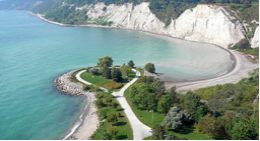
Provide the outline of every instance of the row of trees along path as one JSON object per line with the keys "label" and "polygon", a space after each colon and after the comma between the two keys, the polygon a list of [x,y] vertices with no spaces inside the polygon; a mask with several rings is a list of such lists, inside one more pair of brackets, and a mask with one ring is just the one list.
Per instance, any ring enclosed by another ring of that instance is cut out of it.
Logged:
{"label": "row of trees along path", "polygon": [[[152,135],[151,130],[151,128],[143,124],[136,116],[132,110],[130,106],[126,100],[124,96],[124,91],[130,86],[138,80],[141,75],[140,72],[134,69],[132,69],[136,74],[135,78],[125,85],[120,91],[116,92],[112,92],[112,95],[117,99],[124,111],[131,125],[133,132],[134,140],[140,140],[144,139],[144,138]],[[86,70],[82,70],[84,71],[80,71],[76,76],[77,80],[85,84],[90,85],[91,85],[91,83],[84,80],[79,76]],[[108,90],[102,87],[99,88],[103,91],[108,92]]]}

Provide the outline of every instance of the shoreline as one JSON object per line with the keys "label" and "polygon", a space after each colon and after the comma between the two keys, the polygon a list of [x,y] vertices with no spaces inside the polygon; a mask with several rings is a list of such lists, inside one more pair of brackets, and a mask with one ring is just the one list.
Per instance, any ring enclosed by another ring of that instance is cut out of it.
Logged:
{"label": "shoreline", "polygon": [[72,140],[77,139],[82,140],[86,140],[93,135],[93,134],[96,130],[99,124],[99,120],[97,115],[96,113],[97,109],[94,104],[95,99],[96,101],[95,93],[88,92],[82,90],[83,84],[79,83],[70,82],[69,78],[73,72],[77,71],[78,70],[74,70],[59,76],[54,80],[55,87],[60,91],[71,95],[83,95],[85,98],[85,102],[84,100],[85,105],[83,110],[79,117],[72,126],[69,130],[67,134],[63,138],[63,140]]}
{"label": "shoreline", "polygon": [[[258,64],[254,64],[247,60],[243,54],[239,52],[217,45],[208,43],[194,41],[190,41],[179,38],[173,37],[172,36],[163,34],[155,33],[147,31],[124,28],[121,28],[113,27],[98,25],[91,24],[83,25],[69,25],[51,21],[49,20],[44,18],[43,15],[39,14],[35,14],[31,12],[27,11],[28,12],[32,15],[36,16],[43,21],[49,23],[64,27],[92,27],[99,28],[116,29],[120,29],[141,32],[154,35],[155,36],[160,36],[169,38],[173,39],[177,39],[185,41],[192,42],[208,44],[213,45],[229,53],[230,57],[230,58],[233,62],[229,69],[225,72],[216,76],[210,77],[212,78],[207,78],[194,80],[190,80],[174,83],[176,82],[165,82],[166,89],[170,89],[173,85],[177,87],[176,91],[188,90],[186,89],[192,90],[204,87],[211,86],[219,84],[233,83],[237,82],[241,79],[248,76],[248,73],[252,70],[256,68],[258,68]],[[89,137],[96,131],[91,129],[93,132],[91,135],[84,135],[85,132],[81,130],[87,130],[92,123],[90,119],[87,119],[90,115],[86,109],[89,107],[85,107],[83,111],[83,113],[79,118],[83,117],[84,120],[77,128],[72,134],[80,138],[76,138],[78,139],[88,139],[85,137]],[[63,139],[69,139],[69,135],[68,135]],[[94,123],[97,125],[99,124]],[[242,65],[245,64],[247,65]]]}

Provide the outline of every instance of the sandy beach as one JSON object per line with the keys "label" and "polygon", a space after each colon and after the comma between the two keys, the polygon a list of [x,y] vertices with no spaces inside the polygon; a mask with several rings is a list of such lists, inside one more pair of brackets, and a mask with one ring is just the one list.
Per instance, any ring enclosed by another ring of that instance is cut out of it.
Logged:
{"label": "sandy beach", "polygon": [[73,95],[84,95],[86,99],[85,102],[86,104],[82,113],[75,123],[70,129],[67,135],[62,139],[68,140],[72,140],[76,139],[81,140],[86,140],[95,132],[98,127],[99,123],[98,117],[96,113],[97,109],[94,104],[95,99],[96,101],[95,93],[88,92],[82,90],[83,84],[79,83],[75,83],[70,81],[69,78],[74,71],[73,71],[66,73],[58,77],[54,80],[54,83],[57,89],[68,94]]}
{"label": "sandy beach", "polygon": [[256,63],[252,63],[247,56],[240,52],[232,50],[229,50],[232,54],[234,57],[235,62],[232,69],[226,73],[218,77],[203,80],[195,81],[180,82],[176,83],[170,82],[166,82],[166,88],[168,89],[174,86],[178,87],[177,88],[177,91],[189,90],[193,90],[205,87],[211,86],[224,84],[229,83],[236,83],[243,78],[248,77],[250,72],[254,69],[258,68],[260,64]]}

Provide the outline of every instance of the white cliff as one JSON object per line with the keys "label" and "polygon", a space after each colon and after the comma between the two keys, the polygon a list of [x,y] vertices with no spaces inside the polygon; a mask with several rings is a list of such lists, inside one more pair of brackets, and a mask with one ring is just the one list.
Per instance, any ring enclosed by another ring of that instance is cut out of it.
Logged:
{"label": "white cliff", "polygon": [[98,3],[90,8],[87,13],[88,17],[93,20],[97,19],[101,19],[105,21],[112,21],[113,23],[112,27],[139,30],[166,35],[191,41],[195,41],[209,43],[219,45],[227,48],[229,44],[235,44],[245,37],[238,25],[234,24],[230,19],[225,9],[219,6],[209,5],[199,5],[192,9],[188,9],[183,13],[177,19],[172,21],[170,25],[166,29],[164,23],[159,20],[149,9],[149,3],[144,2],[140,4],[133,7],[132,3],[127,3],[123,5],[119,5],[112,4],[107,6],[102,3]]}
{"label": "white cliff", "polygon": [[251,47],[254,48],[259,47],[259,26],[258,26],[255,31],[254,36],[252,39],[251,43]]}

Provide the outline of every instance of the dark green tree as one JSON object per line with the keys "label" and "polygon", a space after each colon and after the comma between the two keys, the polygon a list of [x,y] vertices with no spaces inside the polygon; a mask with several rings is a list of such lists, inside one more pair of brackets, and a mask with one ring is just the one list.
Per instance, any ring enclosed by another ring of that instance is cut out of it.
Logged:
{"label": "dark green tree", "polygon": [[133,61],[131,59],[128,63],[128,66],[132,67],[133,68],[134,68],[134,64],[135,65]]}
{"label": "dark green tree", "polygon": [[155,140],[163,140],[165,135],[165,130],[163,126],[159,125],[155,125],[152,129],[152,139]]}
{"label": "dark green tree", "polygon": [[104,77],[107,79],[111,79],[112,78],[111,75],[111,69],[109,68],[105,70]]}
{"label": "dark green tree", "polygon": [[158,103],[158,107],[157,110],[162,113],[167,113],[171,107],[172,105],[172,100],[171,96],[167,95],[163,95],[159,101]]}
{"label": "dark green tree", "polygon": [[98,59],[99,62],[97,64],[98,67],[102,68],[103,72],[103,77],[104,75],[104,74],[107,68],[111,67],[113,65],[113,61],[111,57],[107,56],[105,56]]}
{"label": "dark green tree", "polygon": [[118,129],[115,127],[110,127],[108,130],[109,135],[114,139],[115,139],[115,138],[118,133]]}
{"label": "dark green tree", "polygon": [[147,63],[145,66],[145,70],[149,72],[154,73],[155,71],[155,65],[151,63]]}
{"label": "dark green tree", "polygon": [[106,120],[111,123],[114,124],[118,122],[118,118],[116,114],[111,114],[107,115],[107,116]]}
{"label": "dark green tree", "polygon": [[115,67],[111,74],[113,81],[118,82],[122,81],[122,74],[120,70],[116,68]]}
{"label": "dark green tree", "polygon": [[195,122],[198,122],[200,118],[204,117],[207,113],[209,110],[208,111],[208,106],[205,104],[203,104],[199,106],[196,111],[195,114],[194,118]]}
{"label": "dark green tree", "polygon": [[240,118],[238,122],[234,124],[234,125],[231,131],[231,139],[236,140],[259,140],[259,120],[258,120],[255,118],[250,118],[250,120],[244,119],[245,118]]}
{"label": "dark green tree", "polygon": [[200,98],[198,95],[190,91],[186,93],[184,100],[184,109],[185,109],[194,117],[198,107],[201,105]]}
{"label": "dark green tree", "polygon": [[164,81],[159,81],[161,80],[157,79],[150,85],[154,86],[155,90],[156,88],[156,93],[159,94],[161,94],[165,92],[165,87],[164,83],[165,85]]}
{"label": "dark green tree", "polygon": [[104,130],[101,137],[102,140],[112,140],[112,136],[105,130]]}

